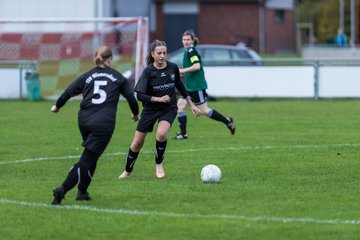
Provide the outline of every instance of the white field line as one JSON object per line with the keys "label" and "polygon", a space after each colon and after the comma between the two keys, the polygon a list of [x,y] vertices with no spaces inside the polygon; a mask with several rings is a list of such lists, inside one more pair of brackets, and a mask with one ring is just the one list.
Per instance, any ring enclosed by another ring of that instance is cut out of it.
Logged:
{"label": "white field line", "polygon": [[352,220],[330,219],[303,218],[287,217],[277,217],[261,216],[251,217],[238,215],[216,214],[205,214],[183,213],[168,212],[152,211],[132,210],[126,209],[119,209],[101,208],[88,206],[74,205],[53,205],[45,203],[39,203],[20,201],[5,199],[0,199],[0,204],[7,205],[11,205],[9,204],[25,207],[49,208],[53,208],[69,210],[77,210],[93,212],[127,215],[152,216],[183,218],[211,219],[217,220],[221,219],[226,220],[242,221],[255,222],[271,222],[294,223],[324,224],[345,225],[360,225],[360,220]]}
{"label": "white field line", "polygon": [[[186,149],[176,150],[167,150],[168,153],[196,152],[209,151],[237,151],[258,150],[281,149],[313,149],[333,147],[360,147],[360,143],[345,143],[341,144],[334,144],[312,145],[300,145],[278,146],[270,146],[272,145],[264,146],[249,146],[231,147],[209,148]],[[0,165],[11,164],[24,163],[40,161],[57,160],[69,159],[76,158],[80,158],[80,154],[75,156],[71,156],[51,157],[44,157],[28,159],[19,160],[7,161],[0,162]],[[128,152],[117,152],[113,153],[102,154],[108,156],[126,155]],[[154,151],[141,151],[142,154],[154,154]]]}

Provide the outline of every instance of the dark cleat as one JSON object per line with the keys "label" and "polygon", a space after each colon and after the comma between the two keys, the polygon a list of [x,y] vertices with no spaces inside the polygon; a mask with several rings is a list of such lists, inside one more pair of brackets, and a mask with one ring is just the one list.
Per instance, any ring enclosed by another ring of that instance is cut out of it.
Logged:
{"label": "dark cleat", "polygon": [[229,122],[227,125],[227,126],[233,136],[234,132],[235,134],[235,126],[232,118],[230,118],[232,117],[228,118]]}
{"label": "dark cleat", "polygon": [[64,200],[65,192],[64,187],[62,186],[59,187],[53,190],[53,193],[54,199],[51,204],[54,205],[60,205],[62,200],[63,198]]}
{"label": "dark cleat", "polygon": [[77,201],[88,201],[92,200],[92,199],[87,191],[85,194],[80,191],[79,190],[76,198]]}

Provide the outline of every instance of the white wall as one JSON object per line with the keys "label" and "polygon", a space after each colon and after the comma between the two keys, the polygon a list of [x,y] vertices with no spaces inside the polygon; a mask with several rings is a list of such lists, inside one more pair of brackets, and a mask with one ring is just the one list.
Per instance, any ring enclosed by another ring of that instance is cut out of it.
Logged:
{"label": "white wall", "polygon": [[359,60],[360,56],[360,48],[350,47],[303,47],[302,50],[302,56],[303,58],[314,59],[350,59]]}
{"label": "white wall", "polygon": [[257,66],[245,67],[205,67],[204,69],[209,88],[208,93],[213,96],[240,97],[297,97],[301,98],[314,96],[314,68],[311,66],[295,66],[289,67],[283,66],[275,67]]}
{"label": "white wall", "polygon": [[[318,90],[315,89],[315,68],[312,66],[273,66],[209,67],[204,68],[208,85],[208,94],[215,97],[238,97],[251,98],[255,97],[280,98],[315,98],[317,92],[319,98],[360,98],[360,65],[358,66],[320,66],[318,73]],[[0,69],[0,85],[3,86],[0,90],[0,99],[26,97],[26,92],[25,69],[22,75],[22,79],[18,68],[13,69]],[[22,83],[22,92],[20,92],[21,86]]]}
{"label": "white wall", "polygon": [[[76,17],[78,18],[95,17],[95,9],[98,8],[100,13],[102,13],[101,9],[102,5],[102,1],[93,0],[0,0],[0,19],[9,18],[72,18]],[[98,1],[98,4],[94,4]]]}
{"label": "white wall", "polygon": [[26,71],[24,68],[21,72],[21,70],[16,68],[11,68],[7,69],[0,69],[0,75],[1,73],[0,82],[0,86],[2,86],[0,89],[0,99],[18,99],[22,97],[26,97],[27,95],[27,91],[25,77]]}
{"label": "white wall", "polygon": [[319,97],[353,97],[357,98],[360,97],[360,66],[345,66],[347,67],[339,66],[324,66],[319,69]]}
{"label": "white wall", "polygon": [[315,89],[316,74],[314,66],[273,66],[229,67],[204,67],[205,74],[208,84],[208,94],[217,97],[243,97],[247,98],[258,97],[293,98],[314,98],[318,91],[318,97],[323,98],[360,98],[360,65],[356,66],[320,66],[318,73],[318,90]]}

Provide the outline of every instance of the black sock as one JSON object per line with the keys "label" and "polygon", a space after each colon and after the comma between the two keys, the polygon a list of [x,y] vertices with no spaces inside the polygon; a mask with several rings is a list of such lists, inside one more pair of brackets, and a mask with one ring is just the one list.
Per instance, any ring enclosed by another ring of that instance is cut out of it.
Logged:
{"label": "black sock", "polygon": [[208,115],[209,118],[210,116],[210,118],[215,120],[218,121],[222,122],[227,125],[229,122],[229,120],[221,114],[215,110],[213,109],[211,109]]}
{"label": "black sock", "polygon": [[88,187],[90,184],[96,168],[97,161],[99,157],[99,155],[93,152],[91,152],[87,150],[85,150],[82,157],[81,156],[80,162],[85,163],[81,165],[80,166],[80,181],[78,184],[78,190],[84,194],[86,194]]}
{"label": "black sock", "polygon": [[78,172],[78,167],[76,163],[70,170],[62,185],[64,187],[65,193],[72,189],[77,183],[78,181],[78,175],[77,170]]}
{"label": "black sock", "polygon": [[126,159],[126,163],[125,170],[130,173],[131,172],[133,171],[133,168],[136,160],[138,156],[139,152],[133,152],[130,148]]}
{"label": "black sock", "polygon": [[80,166],[79,170],[81,170],[77,173],[80,173],[79,178],[78,186],[78,190],[84,194],[87,192],[87,188],[89,185],[91,181],[91,176],[89,176],[89,170],[88,168],[84,166]]}
{"label": "black sock", "polygon": [[187,130],[186,132],[187,118],[186,113],[179,113],[178,116],[178,121],[180,130],[180,134],[182,135],[186,135]]}
{"label": "black sock", "polygon": [[86,193],[88,187],[91,181],[91,179],[95,171],[97,161],[99,157],[99,155],[86,149],[85,149],[82,154],[79,161],[71,168],[67,176],[62,185],[63,185],[65,192],[67,192],[73,188],[76,184],[78,184],[78,188],[82,193]]}
{"label": "black sock", "polygon": [[166,150],[167,140],[163,142],[156,141],[156,153],[155,160],[156,164],[161,164],[163,162],[165,150]]}

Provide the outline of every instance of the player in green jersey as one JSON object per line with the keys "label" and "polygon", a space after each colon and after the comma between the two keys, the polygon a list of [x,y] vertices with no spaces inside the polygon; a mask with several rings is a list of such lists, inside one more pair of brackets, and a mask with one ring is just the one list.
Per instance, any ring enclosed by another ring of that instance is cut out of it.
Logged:
{"label": "player in green jersey", "polygon": [[[184,83],[185,87],[189,94],[192,100],[201,111],[200,115],[206,115],[210,118],[214,120],[219,121],[225,124],[232,134],[236,133],[235,132],[235,126],[232,118],[230,117],[227,118],[217,111],[208,107],[207,102],[208,96],[206,92],[207,86],[201,57],[197,51],[195,46],[197,45],[198,41],[193,31],[189,30],[185,31],[182,37],[182,42],[185,49],[184,53],[183,62],[183,68],[179,70],[181,75],[184,77]],[[178,108],[177,116],[180,129],[180,133],[175,135],[174,139],[182,140],[188,138],[186,130],[187,120],[187,116],[185,110],[187,103],[184,99],[180,97],[177,104]]]}

